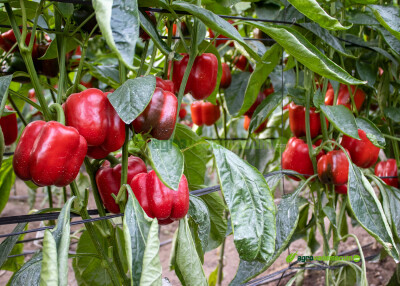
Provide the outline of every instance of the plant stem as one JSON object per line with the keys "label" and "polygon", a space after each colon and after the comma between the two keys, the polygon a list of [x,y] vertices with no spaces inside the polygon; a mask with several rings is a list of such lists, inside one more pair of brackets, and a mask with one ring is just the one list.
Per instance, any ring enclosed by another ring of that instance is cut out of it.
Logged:
{"label": "plant stem", "polygon": [[22,122],[23,122],[24,126],[26,126],[28,124],[22,113],[21,113],[19,109],[15,103],[11,96],[9,96],[8,99],[10,102],[12,106],[17,113]]}
{"label": "plant stem", "polygon": [[[224,258],[225,245],[226,241],[226,237],[224,237],[221,246],[220,251],[220,255],[218,263],[218,270],[217,281],[217,285],[221,286],[222,285],[223,277]],[[229,217],[228,216],[228,214],[225,210],[224,213],[225,218]]]}
{"label": "plant stem", "polygon": [[[143,73],[144,65],[146,59],[149,46],[150,40],[147,40],[145,43],[144,50],[142,51],[141,60],[138,72],[137,73],[137,77],[140,77],[142,74]],[[151,70],[151,67],[150,68]]]}
{"label": "plant stem", "polygon": [[96,205],[97,208],[100,216],[102,217],[106,216],[106,214],[101,200],[97,186],[95,179],[95,171],[92,164],[91,164],[89,159],[87,158],[89,157],[85,157],[84,162],[85,166],[91,182],[92,190]]}
{"label": "plant stem", "polygon": [[[58,85],[57,99],[56,103],[61,103],[62,99],[66,89],[65,88],[66,66],[65,68],[66,41],[66,38],[64,34],[65,33],[56,35],[58,55],[59,55],[59,67],[60,75]],[[56,30],[61,31],[59,32],[67,31],[68,29],[68,24],[67,22],[63,30],[62,25],[62,16],[56,8],[54,12]],[[57,6],[57,4],[53,5]]]}

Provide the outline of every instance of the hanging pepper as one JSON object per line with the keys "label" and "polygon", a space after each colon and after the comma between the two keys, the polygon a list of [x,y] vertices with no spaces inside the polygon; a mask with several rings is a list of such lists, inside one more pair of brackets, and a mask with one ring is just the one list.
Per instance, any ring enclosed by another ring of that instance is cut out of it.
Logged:
{"label": "hanging pepper", "polygon": [[21,179],[25,181],[32,180],[37,186],[47,186],[54,185],[58,187],[63,187],[71,183],[77,176],[87,151],[87,143],[84,137],[80,135],[75,128],[65,126],[58,122],[54,121],[44,122],[46,121],[34,121],[26,126],[17,145],[13,159],[13,166],[15,174]]}
{"label": "hanging pepper", "polygon": [[241,56],[236,57],[233,62],[236,67],[242,71],[244,71],[248,70],[249,72],[253,72],[253,67],[249,63],[247,59],[244,55],[239,55]]}
{"label": "hanging pepper", "polygon": [[[194,98],[198,100],[205,99],[211,95],[215,88],[217,83],[218,63],[217,57],[213,54],[209,53],[204,53],[204,54],[197,56],[195,60],[191,70],[189,76],[185,89],[185,93],[191,93]],[[175,87],[175,93],[178,93],[180,88],[181,84],[189,59],[189,55],[185,54],[182,60],[174,62],[173,75],[173,80]]]}
{"label": "hanging pepper", "polygon": [[[292,170],[304,175],[306,177],[310,176],[310,175],[314,174],[313,164],[309,156],[309,152],[307,143],[300,139],[295,137],[290,138],[282,155],[282,169]],[[317,162],[324,153],[322,150],[317,156]],[[299,181],[299,179],[294,177],[290,177],[295,180]],[[312,145],[313,149],[315,148],[315,145]]]}
{"label": "hanging pepper", "polygon": [[156,87],[154,93],[150,102],[146,108],[132,123],[135,132],[140,133],[149,133],[155,138],[161,140],[168,140],[171,136],[173,132],[176,121],[178,104],[176,96],[172,93],[164,90],[160,88]]}
{"label": "hanging pepper", "polygon": [[[298,137],[306,136],[306,125],[305,121],[306,111],[306,107],[299,105],[297,105],[292,101],[289,106],[289,120],[290,128],[293,134]],[[316,107],[310,107],[310,129],[311,139],[319,135],[321,131],[320,115],[316,111]]]}
{"label": "hanging pepper", "polygon": [[175,91],[175,89],[173,81],[169,80],[163,80],[162,78],[158,77],[156,77],[156,87],[158,87],[164,90],[164,91],[168,91],[172,93],[176,92]]}
{"label": "hanging pepper", "polygon": [[181,104],[181,108],[179,112],[179,116],[182,121],[186,116],[187,114],[186,107],[185,109],[186,105],[187,104],[183,103]]}
{"label": "hanging pepper", "polygon": [[336,193],[341,194],[347,194],[347,184],[343,185],[335,185],[335,188],[334,189]]}
{"label": "hanging pepper", "polygon": [[[112,167],[109,161],[105,161],[102,165],[97,172],[95,177],[97,186],[103,203],[107,210],[113,213],[120,213],[119,207],[112,195],[113,194],[117,196],[120,188],[122,167],[121,163],[117,164]],[[142,159],[133,156],[129,156],[128,160],[127,183],[131,182],[136,175],[140,173],[147,173],[147,169],[145,164]],[[120,153],[117,157],[121,157]]]}
{"label": "hanging pepper", "polygon": [[166,187],[157,176],[153,169],[150,173],[143,173],[136,175],[130,183],[130,185],[140,205],[149,217],[158,219],[158,223],[162,225],[169,224],[184,217],[187,213],[189,208],[189,196],[188,183],[185,175],[182,175],[177,192]]}
{"label": "hanging pepper", "polygon": [[[267,126],[268,120],[269,119],[265,119],[265,120],[258,128],[253,131],[253,133],[258,134],[265,130]],[[245,115],[244,119],[244,123],[243,126],[246,131],[248,130],[250,125],[251,119],[249,116]]]}
{"label": "hanging pepper", "polygon": [[[18,127],[16,114],[14,113],[15,114],[10,114],[6,116],[1,117],[0,120],[0,126],[2,130],[4,138],[4,144],[7,146],[13,144],[16,140],[18,136]],[[5,108],[11,111],[14,110],[9,106],[5,106]]]}
{"label": "hanging pepper", "polygon": [[317,164],[318,177],[322,183],[326,184],[343,185],[347,183],[348,179],[349,163],[345,154],[342,150],[334,150],[329,152],[325,155],[321,156]]}
{"label": "hanging pepper", "polygon": [[196,101],[191,104],[191,114],[193,123],[194,123],[199,126],[205,125],[210,126],[214,124],[220,117],[220,109],[218,104],[216,105],[211,104],[213,103],[200,101]]}
{"label": "hanging pepper", "polygon": [[[228,40],[219,40],[215,40],[215,46],[217,47],[224,44],[228,42]],[[215,36],[214,32],[210,29],[207,30],[209,30],[210,38],[214,38]],[[226,38],[228,39],[228,37],[224,35],[219,35],[218,38]],[[229,45],[230,47],[234,47],[234,43],[232,41]],[[229,23],[232,24],[235,22],[232,20],[228,20]],[[235,27],[236,29],[238,28],[236,27]]]}
{"label": "hanging pepper", "polygon": [[396,178],[382,178],[383,181],[388,185],[398,188],[397,168],[397,164],[395,159],[389,159],[386,161],[382,161],[378,163],[375,167],[375,175],[381,177],[386,177],[392,176]]}
{"label": "hanging pepper", "polygon": [[[184,36],[189,36],[190,34],[187,26],[185,22],[180,22],[180,28],[183,35]],[[177,24],[173,24],[173,35],[175,36],[179,36],[178,33],[177,28]],[[167,31],[168,33],[168,28]]]}
{"label": "hanging pepper", "polygon": [[249,109],[249,110],[244,113],[244,115],[248,116],[251,118],[253,114],[256,109],[268,95],[274,93],[274,89],[272,85],[269,88],[265,89],[261,92],[260,91],[256,99],[256,100],[253,104]]}
{"label": "hanging pepper", "polygon": [[63,106],[65,111],[66,125],[76,128],[81,135],[85,138],[88,144],[88,156],[97,159],[105,158],[108,154],[121,148],[125,140],[125,125],[116,112],[107,97],[108,93],[104,93],[97,89],[91,88],[79,93],[71,94]]}
{"label": "hanging pepper", "polygon": [[[343,105],[349,109],[352,110],[352,104],[350,94],[348,89],[348,85],[340,84],[337,101],[336,104],[339,105]],[[364,92],[360,89],[353,85],[352,84],[351,89],[354,99],[354,100],[357,110],[361,110],[360,109],[364,101],[366,96]],[[325,105],[333,105],[334,97],[334,90],[332,86],[330,85],[327,90],[325,97]]]}
{"label": "hanging pepper", "polygon": [[[17,43],[17,40],[15,35],[13,29],[12,29],[5,32],[0,35],[0,48],[7,52],[13,47],[13,45]],[[28,46],[29,45],[32,34],[31,33],[27,33],[25,40],[25,44]],[[14,50],[13,52],[18,51],[18,45]],[[36,36],[34,40],[35,42],[36,40]],[[22,29],[19,30],[22,32]]]}
{"label": "hanging pepper", "polygon": [[371,143],[371,141],[367,138],[366,133],[362,130],[358,128],[358,134],[361,139],[362,140],[358,140],[344,135],[342,139],[341,144],[344,148],[348,150],[354,164],[362,168],[368,168],[375,164],[376,160],[377,161],[380,149]]}
{"label": "hanging pepper", "polygon": [[225,63],[222,63],[222,75],[220,83],[220,88],[225,89],[229,87],[231,83],[232,78],[231,73],[229,66]]}

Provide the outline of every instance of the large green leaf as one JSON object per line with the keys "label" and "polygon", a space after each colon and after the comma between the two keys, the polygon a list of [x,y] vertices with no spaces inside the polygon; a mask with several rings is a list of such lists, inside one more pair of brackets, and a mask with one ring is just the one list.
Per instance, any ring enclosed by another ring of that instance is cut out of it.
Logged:
{"label": "large green leaf", "polygon": [[11,280],[9,283],[10,286],[19,286],[23,285],[28,286],[35,286],[39,285],[40,281],[41,268],[42,260],[43,255],[42,252],[38,252],[28,261],[13,275]]}
{"label": "large green leaf", "polygon": [[386,117],[392,120],[397,123],[400,123],[400,108],[392,107],[388,107],[384,109],[384,113]]}
{"label": "large green leaf", "polygon": [[97,22],[103,35],[111,49],[117,52],[118,57],[129,67],[132,68],[136,43],[139,37],[139,25],[140,27],[138,6],[136,0],[93,0],[93,7],[96,13]]}
{"label": "large green leaf", "polygon": [[280,45],[285,48],[288,53],[296,58],[300,62],[311,70],[327,78],[341,82],[341,83],[358,85],[366,83],[353,77],[334,62],[327,57],[306,39],[305,37],[295,30],[289,27],[275,25],[264,23],[246,21],[245,23],[258,28],[269,35],[272,38]]}
{"label": "large green leaf", "polygon": [[184,160],[183,155],[178,146],[169,140],[162,140],[152,139],[148,146],[150,153],[150,158],[151,164],[157,175],[166,186],[171,189],[177,190],[183,173],[184,165]]}
{"label": "large green leaf", "polygon": [[349,136],[356,139],[359,139],[358,132],[358,128],[354,116],[351,111],[342,105],[329,106],[321,105],[320,108],[322,112],[329,121],[334,125],[336,129]]}
{"label": "large green leaf", "polygon": [[[18,235],[14,235],[6,238],[0,245],[0,270],[6,262],[7,262],[8,258],[17,242],[20,238],[22,236]],[[27,224],[28,223],[19,223],[14,229],[12,233],[20,232],[24,230]]]}
{"label": "large green leaf", "polygon": [[230,211],[235,245],[239,253],[241,259],[250,261],[256,259],[262,261],[266,261],[270,259],[274,252],[276,232],[275,225],[275,205],[273,201],[273,196],[264,178],[257,169],[247,163],[232,152],[210,141],[217,164],[217,171],[220,182],[221,188]]}
{"label": "large green leaf", "polygon": [[[53,236],[49,230],[45,230],[43,244],[43,257],[41,269],[40,280],[40,286],[59,286],[59,281],[57,265],[57,259],[58,261],[57,253],[57,249],[55,240]],[[66,280],[64,286],[67,282]]]}
{"label": "large green leaf", "polygon": [[[42,60],[49,59],[53,59],[58,57],[57,42],[57,38],[55,38],[50,44],[45,53],[41,58],[38,59]],[[78,42],[74,40],[75,39],[71,37],[67,37],[66,40],[66,48],[65,52],[68,53],[77,48],[78,44]]]}
{"label": "large green leaf", "polygon": [[359,168],[353,164],[350,164],[349,169],[348,192],[348,201],[356,219],[367,232],[374,237],[377,241],[381,243],[385,250],[397,261],[399,260],[399,254],[394,241],[391,231],[381,204],[378,199],[371,185]]}
{"label": "large green leaf", "polygon": [[360,117],[356,118],[356,123],[359,129],[361,129],[365,132],[368,139],[376,146],[380,148],[384,148],[386,144],[385,138],[384,137],[380,130],[378,129],[374,123],[367,119],[365,118]]}
{"label": "large green leaf", "polygon": [[400,235],[400,190],[391,186],[382,183],[380,188],[382,195],[384,199],[383,206],[385,210],[385,203],[388,207],[389,215],[388,219],[391,224],[392,224],[392,228],[397,236],[398,238]]}
{"label": "large green leaf", "polygon": [[140,115],[150,102],[156,86],[156,81],[153,75],[142,77],[134,79],[129,79],[116,90],[108,95],[108,99],[122,120],[127,124],[129,124]]}
{"label": "large green leaf", "polygon": [[399,40],[400,40],[400,10],[398,7],[392,6],[370,5],[369,6],[377,20],[379,21],[381,25],[385,27],[389,32]]}
{"label": "large green leaf", "polygon": [[181,1],[175,1],[171,6],[174,10],[178,10],[185,11],[200,19],[203,23],[214,31],[221,34],[231,38],[235,40],[239,44],[244,47],[249,54],[257,61],[261,61],[261,59],[257,53],[250,47],[245,42],[242,37],[236,29],[228,22],[212,12],[198,6]]}
{"label": "large green leaf", "polygon": [[256,109],[251,119],[249,131],[250,133],[257,129],[272,113],[282,101],[283,100],[282,93],[281,91],[278,91],[274,93],[269,95]]}
{"label": "large green leaf", "polygon": [[323,10],[316,0],[288,0],[289,3],[293,5],[296,9],[313,21],[317,23],[322,27],[329,30],[345,30],[350,28],[352,26],[342,26],[337,19],[332,17]]}
{"label": "large green leaf", "polygon": [[251,73],[247,72],[232,73],[232,81],[230,86],[225,90],[225,94],[226,104],[229,112],[231,116],[236,116],[240,112],[244,99]]}
{"label": "large green leaf", "polygon": [[15,174],[13,170],[13,164],[12,166],[13,157],[11,156],[3,161],[0,170],[0,214],[8,202],[8,201],[11,189],[14,184],[15,178]]}

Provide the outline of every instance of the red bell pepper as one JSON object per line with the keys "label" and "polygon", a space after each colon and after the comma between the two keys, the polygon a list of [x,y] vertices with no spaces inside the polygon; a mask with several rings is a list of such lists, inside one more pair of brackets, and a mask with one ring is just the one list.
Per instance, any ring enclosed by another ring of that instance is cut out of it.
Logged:
{"label": "red bell pepper", "polygon": [[[309,152],[307,143],[300,139],[295,137],[290,138],[282,155],[282,169],[292,170],[304,175],[306,177],[310,175],[314,174],[313,164],[309,156]],[[317,162],[324,153],[322,150],[317,156]],[[298,181],[299,179],[294,177],[290,177]],[[314,149],[316,145],[312,145]]]}
{"label": "red bell pepper", "polygon": [[231,83],[232,79],[231,72],[229,67],[230,66],[225,63],[222,63],[222,75],[220,83],[220,88],[225,89],[229,87]]}
{"label": "red bell pepper", "polygon": [[[109,161],[105,161],[102,165],[97,172],[95,177],[97,186],[103,203],[107,210],[113,213],[120,213],[119,207],[112,196],[113,193],[117,197],[120,188],[121,180],[121,173],[122,167],[121,163],[116,165],[112,167]],[[147,173],[147,169],[145,164],[142,159],[133,156],[129,156],[128,161],[128,165],[127,182],[129,183],[137,174],[142,173]]]}
{"label": "red bell pepper", "polygon": [[[306,125],[305,121],[306,111],[306,107],[299,105],[297,105],[292,101],[289,106],[289,120],[290,128],[293,134],[298,137],[306,136]],[[316,107],[310,107],[310,129],[311,137],[313,138],[319,135],[321,131],[320,115],[316,111]]]}
{"label": "red bell pepper", "polygon": [[171,136],[173,132],[176,121],[178,104],[176,96],[172,93],[159,88],[157,86],[150,102],[146,108],[132,123],[135,132],[140,133],[149,133],[155,138],[161,140],[168,140]]}
{"label": "red bell pepper", "polygon": [[[265,130],[268,122],[268,119],[267,119],[252,133],[258,134]],[[245,114],[243,126],[246,131],[248,130],[250,125],[251,119],[252,118],[246,115]]]}
{"label": "red bell pepper", "polygon": [[65,111],[66,125],[76,128],[81,135],[85,138],[88,144],[88,156],[97,159],[105,158],[108,154],[121,148],[125,140],[125,125],[107,98],[107,94],[97,89],[91,88],[79,93],[71,94],[63,106]]}
{"label": "red bell pepper", "polygon": [[[5,32],[0,35],[0,48],[7,52],[8,52],[17,41],[16,37],[13,30],[12,29]],[[32,34],[31,33],[27,33],[25,41],[25,43],[27,46],[29,45]],[[16,51],[18,51],[18,46],[17,48],[13,50]],[[34,40],[35,42],[36,40],[36,36]],[[19,30],[22,31],[22,29]],[[34,59],[36,57],[35,55]]]}
{"label": "red bell pepper", "polygon": [[388,185],[398,188],[398,180],[397,175],[398,177],[397,170],[398,172],[396,160],[394,159],[389,159],[386,161],[382,161],[378,163],[375,167],[375,175],[381,177],[386,177],[393,176],[397,178],[382,178],[383,181]]}
{"label": "red bell pepper", "polygon": [[343,185],[347,183],[348,179],[349,163],[345,154],[342,150],[333,150],[322,156],[318,161],[317,166],[318,176],[321,182],[327,184]]}
{"label": "red bell pepper", "polygon": [[335,192],[339,194],[347,194],[347,184],[343,185],[335,185]]}
{"label": "red bell pepper", "polygon": [[[343,105],[349,109],[352,110],[352,104],[349,91],[347,85],[345,85],[341,84],[339,89],[338,96],[336,104],[339,105]],[[364,101],[366,96],[364,92],[360,89],[358,87],[356,91],[356,86],[352,85],[351,88],[357,110],[361,110],[360,109]],[[334,91],[332,86],[328,86],[328,88],[325,97],[325,105],[333,105],[334,97]]]}
{"label": "red bell pepper", "polygon": [[185,175],[182,175],[177,191],[172,190],[165,186],[157,176],[153,169],[150,173],[143,173],[136,175],[130,183],[130,185],[139,203],[148,216],[152,218],[157,218],[159,224],[169,224],[184,217],[187,213],[189,208],[189,196],[188,183]]}
{"label": "red bell pepper", "polygon": [[169,80],[163,80],[162,78],[156,77],[156,87],[158,87],[164,90],[164,91],[168,91],[172,93],[176,92],[175,91],[175,89],[173,81]]}
{"label": "red bell pepper", "polygon": [[[180,28],[183,35],[183,36],[187,36],[190,35],[189,31],[185,22],[180,22]],[[173,24],[173,35],[175,36],[179,36],[177,32],[178,32],[177,29],[177,24]],[[168,29],[167,30],[168,32]]]}
{"label": "red bell pepper", "polygon": [[233,62],[236,67],[242,71],[244,71],[248,70],[249,72],[253,72],[253,67],[249,64],[247,58],[243,55],[239,55],[241,56],[236,57]]}
{"label": "red bell pepper", "polygon": [[[16,140],[18,136],[18,127],[16,114],[14,113],[0,118],[0,126],[2,130],[4,137],[4,142],[6,146],[13,144]],[[4,106],[9,110],[14,110],[9,106]]]}
{"label": "red bell pepper", "polygon": [[32,180],[37,186],[47,186],[54,185],[58,187],[62,187],[71,183],[77,176],[86,154],[87,150],[87,143],[84,137],[80,135],[75,128],[65,126],[58,122],[54,121],[44,122],[46,121],[34,121],[26,126],[17,145],[14,155],[13,164],[15,174],[21,179],[25,181]]}
{"label": "red bell pepper", "polygon": [[219,105],[213,105],[212,103],[208,102],[196,101],[191,104],[191,114],[193,123],[194,123],[199,126],[205,125],[210,126],[214,124],[220,117],[220,110]]}
{"label": "red bell pepper", "polygon": [[367,138],[366,133],[362,130],[358,128],[358,134],[361,139],[362,140],[358,140],[344,135],[341,142],[341,145],[348,150],[352,160],[354,164],[362,168],[368,168],[375,164],[376,160],[377,161],[380,149],[371,143],[369,139]]}
{"label": "red bell pepper", "polygon": [[[204,54],[197,56],[195,60],[191,70],[189,76],[185,89],[185,93],[191,93],[194,98],[198,100],[205,99],[211,95],[215,88],[217,83],[218,66],[218,62],[217,58],[214,54],[208,53],[204,53]],[[175,93],[178,93],[180,88],[181,84],[189,59],[189,55],[185,54],[182,60],[174,62],[173,75],[173,80],[175,87]]]}
{"label": "red bell pepper", "polygon": [[274,93],[274,89],[272,85],[269,88],[265,89],[261,92],[258,95],[255,102],[253,104],[249,109],[249,110],[244,113],[244,115],[248,116],[251,118],[253,114],[256,109],[268,95]]}
{"label": "red bell pepper", "polygon": [[182,121],[186,116],[187,114],[186,108],[185,110],[186,105],[187,104],[183,103],[181,104],[181,108],[179,112],[179,116]]}
{"label": "red bell pepper", "polygon": [[[215,40],[215,46],[217,47],[226,43],[227,42],[229,41],[227,40]],[[210,38],[214,38],[215,36],[214,32],[210,29],[207,30],[209,30]],[[223,35],[219,35],[218,38],[228,38],[227,36]],[[230,47],[234,47],[234,43],[232,41],[229,45]],[[235,22],[232,20],[228,20],[229,23],[232,24]],[[235,28],[237,29],[236,26]]]}

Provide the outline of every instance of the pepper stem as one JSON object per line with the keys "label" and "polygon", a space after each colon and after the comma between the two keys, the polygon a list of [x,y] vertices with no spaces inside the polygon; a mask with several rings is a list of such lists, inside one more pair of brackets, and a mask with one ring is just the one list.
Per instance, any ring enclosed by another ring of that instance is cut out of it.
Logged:
{"label": "pepper stem", "polygon": [[121,163],[118,159],[113,156],[109,154],[108,156],[107,154],[106,160],[110,162],[112,167],[114,167],[116,165],[121,164]]}
{"label": "pepper stem", "polygon": [[57,103],[54,103],[50,105],[50,111],[52,111],[57,114],[57,121],[62,124],[65,125],[65,117],[63,109],[61,105]]}

